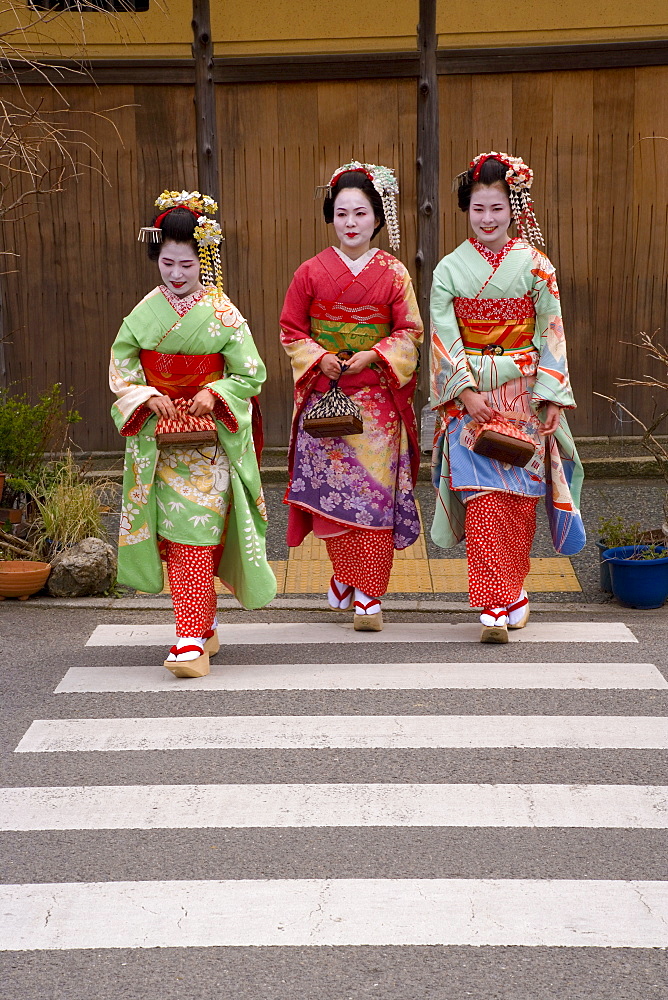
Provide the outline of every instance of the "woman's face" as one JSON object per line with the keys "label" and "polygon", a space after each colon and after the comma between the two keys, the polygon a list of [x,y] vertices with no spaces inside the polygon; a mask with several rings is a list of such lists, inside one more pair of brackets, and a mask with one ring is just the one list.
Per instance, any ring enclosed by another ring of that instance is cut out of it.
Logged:
{"label": "woman's face", "polygon": [[369,250],[370,241],[378,222],[374,215],[373,207],[367,195],[360,188],[344,188],[336,197],[334,204],[333,224],[340,243],[340,249],[352,259],[356,259]]}
{"label": "woman's face", "polygon": [[158,260],[158,265],[162,281],[168,289],[180,297],[184,297],[200,289],[202,286],[199,280],[200,270],[200,264],[197,254],[189,244],[167,240],[162,244]]}
{"label": "woman's face", "polygon": [[474,188],[471,195],[469,210],[470,223],[476,238],[494,252],[499,252],[508,241],[508,231],[512,218],[508,196],[502,184],[498,182],[491,185],[480,185]]}

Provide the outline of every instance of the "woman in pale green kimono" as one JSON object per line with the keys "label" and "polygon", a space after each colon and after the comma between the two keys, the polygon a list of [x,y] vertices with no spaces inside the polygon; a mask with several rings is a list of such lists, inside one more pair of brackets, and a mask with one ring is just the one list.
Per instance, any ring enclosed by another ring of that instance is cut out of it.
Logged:
{"label": "woman in pale green kimono", "polygon": [[[110,384],[117,397],[111,412],[120,433],[127,439],[119,542],[118,581],[145,592],[158,593],[164,588],[161,558],[166,559],[175,614],[177,640],[164,663],[176,676],[202,676],[209,672],[209,654],[218,651],[214,572],[246,608],[264,607],[276,594],[275,578],[265,556],[266,514],[253,438],[253,405],[266,373],[245,320],[221,289],[217,244],[220,228],[203,215],[216,209],[213,201],[194,192],[164,192],[155,204],[164,211],[141,233],[150,235],[149,257],[157,262],[162,281],[127,316],[111,349]],[[194,417],[213,417],[218,438],[217,444],[156,447],[156,425],[160,417],[178,421],[181,407]],[[217,288],[210,262],[215,264]]]}
{"label": "woman in pale green kimono", "polygon": [[[508,630],[523,628],[529,618],[529,600],[524,584],[529,571],[538,499],[544,496],[555,550],[570,556],[586,544],[579,508],[582,468],[564,412],[576,406],[570,384],[558,286],[553,264],[534,244],[542,241],[528,193],[534,174],[521,159],[493,151],[476,157],[459,179],[459,207],[468,213],[473,236],[441,260],[434,272],[432,288],[431,400],[441,423],[434,450],[433,475],[438,495],[431,536],[438,546],[449,548],[466,536],[470,606],[481,608],[482,642],[508,642]],[[472,451],[477,427],[492,421],[496,414],[509,415],[535,445],[534,455],[523,468]],[[512,239],[507,231],[514,220],[520,234]]]}

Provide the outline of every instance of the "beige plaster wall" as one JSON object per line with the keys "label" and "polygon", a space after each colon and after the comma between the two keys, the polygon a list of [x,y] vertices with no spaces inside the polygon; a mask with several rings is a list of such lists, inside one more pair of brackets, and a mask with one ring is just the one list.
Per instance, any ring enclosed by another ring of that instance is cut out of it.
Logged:
{"label": "beige plaster wall", "polygon": [[[403,51],[414,48],[419,0],[388,0],[383,4],[367,0],[267,0],[211,0],[212,27],[217,55],[361,52],[366,51]],[[516,0],[511,4],[492,3],[488,0],[438,0],[437,25],[440,47],[466,47],[553,44],[573,42],[668,38],[668,3],[664,0],[609,0],[604,4],[597,0]],[[17,43],[27,43],[46,55],[74,56],[81,49],[78,40],[84,31],[89,56],[109,58],[189,57],[191,34],[191,0],[152,0],[149,13],[111,16],[63,14],[23,35],[13,36]],[[0,12],[0,31],[37,18],[27,13],[23,0],[15,0],[18,18],[6,9]]]}

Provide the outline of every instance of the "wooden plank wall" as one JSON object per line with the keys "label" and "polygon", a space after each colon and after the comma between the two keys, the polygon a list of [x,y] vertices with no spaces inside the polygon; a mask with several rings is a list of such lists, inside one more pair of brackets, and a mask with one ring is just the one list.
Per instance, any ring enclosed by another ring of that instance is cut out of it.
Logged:
{"label": "wooden plank wall", "polygon": [[[536,170],[535,200],[548,251],[558,268],[573,377],[580,405],[572,424],[581,435],[629,432],[591,392],[610,391],[615,377],[647,370],[637,350],[622,343],[640,330],[668,329],[666,279],[668,260],[667,215],[668,141],[646,136],[668,136],[668,66],[625,69],[440,77],[442,250],[446,253],[467,236],[466,220],[457,209],[450,182],[476,152],[493,148],[519,152]],[[86,154],[92,169],[67,183],[65,193],[43,201],[40,210],[3,230],[4,247],[21,253],[16,273],[5,275],[4,311],[7,378],[41,389],[57,380],[72,386],[84,420],[75,437],[84,449],[115,450],[119,442],[108,415],[110,401],[106,377],[108,350],[122,317],[155,282],[155,269],[134,237],[138,226],[149,221],[153,197],[164,187],[196,187],[192,90],[186,86],[104,86],[97,90],[79,85],[62,91],[77,109],[101,112],[112,107],[117,131],[102,117],[87,121],[102,156],[107,178],[95,169],[93,154]],[[402,258],[411,268],[415,250],[415,81],[405,79],[218,85],[226,289],[248,318],[270,372],[263,398],[268,444],[286,444],[290,409],[290,372],[276,335],[282,298],[295,267],[330,241],[314,191],[338,165],[353,157],[395,165],[401,183]],[[652,404],[629,393],[627,397],[647,415]],[[44,88],[44,101],[52,107],[55,98]]]}

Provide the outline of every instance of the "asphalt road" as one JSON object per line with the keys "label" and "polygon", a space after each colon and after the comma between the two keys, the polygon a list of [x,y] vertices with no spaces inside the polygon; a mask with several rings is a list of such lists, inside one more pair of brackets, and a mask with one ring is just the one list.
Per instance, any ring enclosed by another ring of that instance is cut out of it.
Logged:
{"label": "asphalt road", "polygon": [[[203,749],[16,753],[16,748],[35,720],[263,716],[470,716],[665,717],[668,689],[518,689],[502,676],[503,665],[518,663],[603,663],[652,664],[668,679],[668,613],[636,613],[612,607],[536,616],[542,621],[623,621],[639,643],[517,643],[491,648],[469,643],[375,643],[366,647],[305,642],[293,645],[224,647],[214,664],[272,664],[279,670],[298,663],[420,663],[499,662],[499,687],[474,690],[450,687],[400,690],[263,690],[57,694],[53,691],[70,668],[139,667],[161,662],[162,647],[84,645],[97,625],[170,622],[168,611],[51,610],[6,601],[0,605],[0,635],[2,639],[0,755],[4,788],[158,785],[421,784],[666,785],[668,753],[662,749],[567,747],[474,747],[378,749]],[[239,880],[415,880],[543,880],[546,888],[562,880],[665,881],[665,829],[560,826],[351,826],[135,829],[130,820],[124,829],[6,830],[0,834],[3,885]],[[508,1000],[650,1000],[667,998],[665,951],[654,947],[587,947],[584,933],[573,947],[479,945],[437,945],[104,947],[2,951],[2,1000],[234,998],[238,1000],[343,1000],[374,996],[389,1000],[455,999]],[[305,640],[310,622],[333,620],[326,612],[225,613],[225,622],[303,622]],[[469,616],[395,613],[385,616],[390,623],[471,621]]]}

